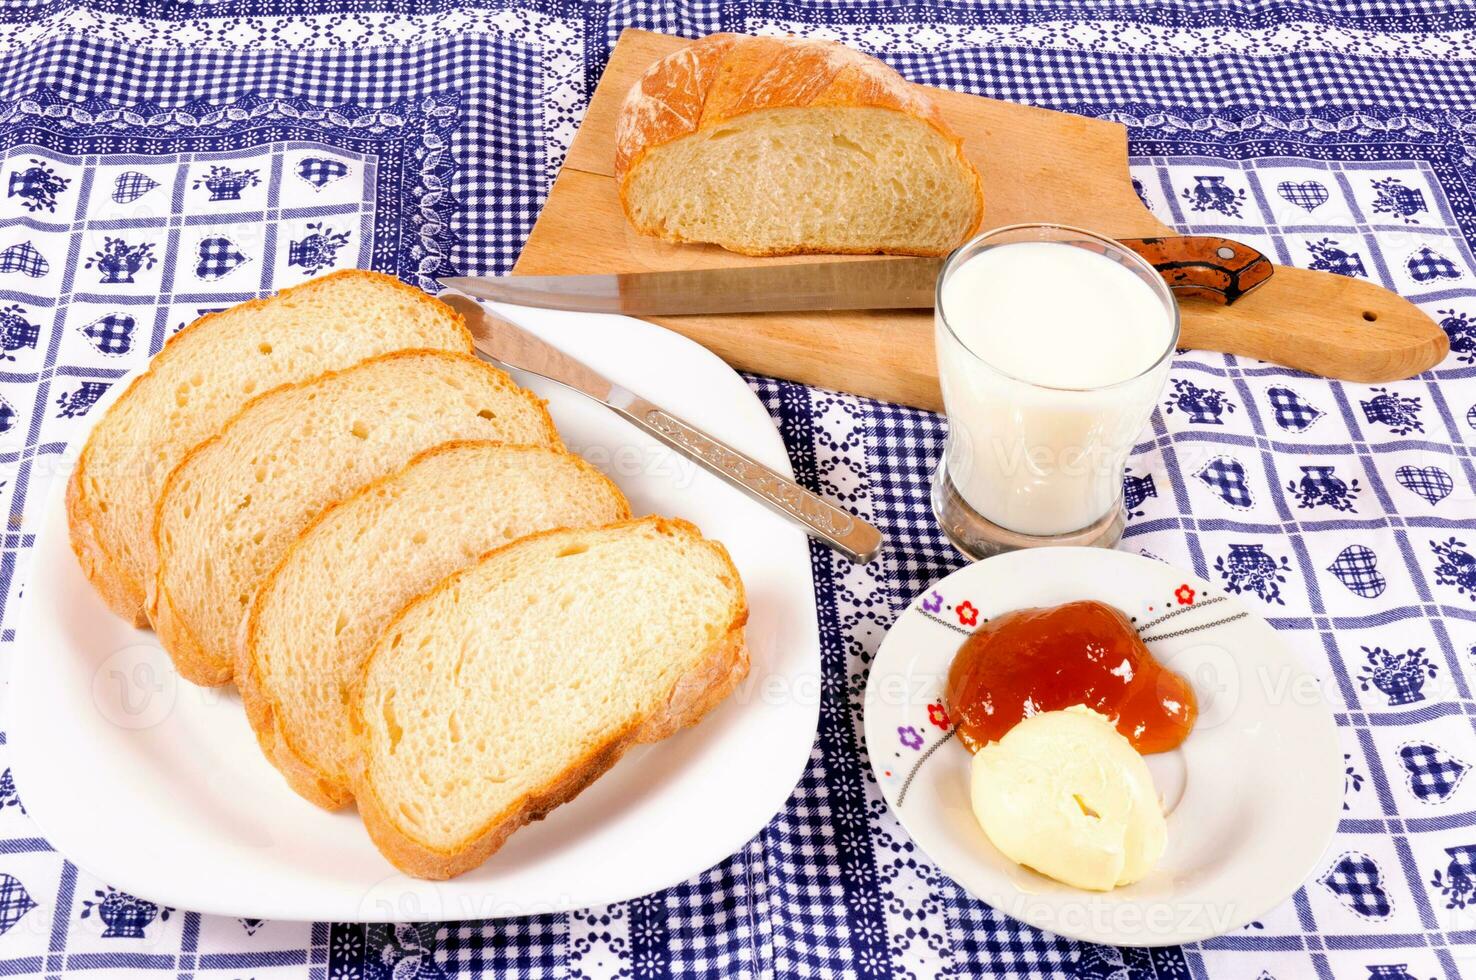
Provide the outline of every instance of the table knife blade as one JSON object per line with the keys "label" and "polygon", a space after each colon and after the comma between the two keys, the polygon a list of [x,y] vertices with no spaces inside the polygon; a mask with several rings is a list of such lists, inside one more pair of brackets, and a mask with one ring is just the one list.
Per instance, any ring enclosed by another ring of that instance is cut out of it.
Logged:
{"label": "table knife blade", "polygon": [[464,316],[479,355],[500,366],[526,371],[564,385],[605,405],[630,422],[806,530],[857,563],[869,561],[881,551],[882,536],[876,527],[836,506],[653,403],[610,381],[592,368],[517,325],[483,308],[475,299],[448,288],[439,298]]}

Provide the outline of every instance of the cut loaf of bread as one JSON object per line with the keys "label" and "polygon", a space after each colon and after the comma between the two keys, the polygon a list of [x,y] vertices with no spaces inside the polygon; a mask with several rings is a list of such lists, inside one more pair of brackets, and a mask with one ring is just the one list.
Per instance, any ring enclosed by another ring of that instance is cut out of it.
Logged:
{"label": "cut loaf of bread", "polygon": [[421,450],[448,441],[473,438],[560,448],[560,440],[542,403],[500,371],[469,355],[434,351],[396,351],[302,383],[274,390],[247,404],[218,434],[193,449],[170,475],[159,497],[153,529],[159,569],[147,603],[150,619],[181,674],[197,684],[221,684],[231,680],[237,634],[258,585],[317,513],[370,481],[400,468]]}
{"label": "cut loaf of bread", "polygon": [[709,242],[750,256],[804,253],[873,253],[943,255],[964,242],[982,221],[983,200],[979,175],[928,95],[876,59],[830,41],[714,34],[667,56],[649,68],[624,100],[617,123],[615,175],[624,212],[637,231],[675,242]]}
{"label": "cut loaf of bread", "polygon": [[365,657],[390,620],[407,602],[492,549],[529,534],[556,528],[598,526],[629,518],[628,503],[610,480],[579,457],[550,448],[457,441],[426,450],[400,471],[372,483],[326,510],[292,545],[258,591],[243,629],[234,679],[263,750],[299,794],[325,808],[341,807],[351,799],[348,777],[352,740],[346,692],[358,678]]}
{"label": "cut loaf of bread", "polygon": [[363,271],[345,271],[315,279],[265,300],[252,301],[202,318],[172,337],[148,367],[107,410],[90,434],[68,485],[67,506],[72,546],[89,580],[117,614],[143,627],[145,594],[154,569],[151,533],[154,507],[166,477],[193,446],[212,435],[251,398],[279,385],[300,381],[394,349],[432,348],[469,353],[472,341],[460,316],[433,298],[390,277]]}
{"label": "cut loaf of bread", "polygon": [[515,830],[576,796],[637,743],[658,740],[696,722],[730,692],[748,671],[742,628],[748,616],[742,584],[725,550],[685,522],[654,517],[594,529],[551,531],[511,543],[445,580],[402,610],[369,653],[355,698],[358,755],[353,790],[370,837],[395,866],[412,875],[445,879],[481,864]]}

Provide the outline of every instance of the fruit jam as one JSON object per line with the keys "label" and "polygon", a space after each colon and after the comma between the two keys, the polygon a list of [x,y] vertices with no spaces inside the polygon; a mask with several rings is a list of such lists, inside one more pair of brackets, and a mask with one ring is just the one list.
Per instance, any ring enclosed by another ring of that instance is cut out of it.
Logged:
{"label": "fruit jam", "polygon": [[1123,612],[1097,601],[1080,601],[1047,608],[1029,608],[1006,613],[981,626],[959,649],[950,671],[944,698],[961,740],[971,752],[1001,737],[1019,721],[1036,714],[1082,704],[1106,716],[1141,754],[1164,752],[1179,746],[1192,730],[1197,714],[1196,698],[1186,681],[1157,662]]}

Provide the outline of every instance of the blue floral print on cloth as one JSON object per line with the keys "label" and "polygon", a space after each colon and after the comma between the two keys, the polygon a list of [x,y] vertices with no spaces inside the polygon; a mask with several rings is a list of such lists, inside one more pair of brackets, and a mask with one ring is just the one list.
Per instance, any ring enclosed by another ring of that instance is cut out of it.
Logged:
{"label": "blue floral print on cloth", "polygon": [[486,977],[1023,977],[1127,980],[1355,978],[1453,980],[1469,973],[1476,912],[1476,755],[1476,460],[1476,262],[1476,14],[1453,0],[1353,3],[1210,0],[881,4],[870,0],[660,3],[547,0],[199,0],[42,0],[0,4],[0,502],[11,524],[0,569],[0,670],[27,651],[14,635],[45,471],[78,446],[99,401],[185,322],[333,269],[374,267],[428,288],[436,275],[505,273],[516,259],[620,30],[633,26],[694,36],[719,30],[832,37],[879,55],[913,80],[1115,120],[1128,128],[1135,192],[1168,225],[1247,240],[1279,261],[1373,281],[1409,296],[1450,334],[1452,356],[1428,376],[1377,386],[1333,383],[1226,355],[1183,352],[1124,482],[1130,520],[1122,547],[1188,568],[1261,612],[1316,670],[1343,726],[1347,792],[1337,841],[1300,891],[1254,924],[1189,948],[1117,949],[1086,946],[1026,927],[970,897],[919,853],[883,805],[860,749],[861,694],[871,656],[894,615],[958,563],[927,510],[927,480],[947,433],[938,415],[767,379],[749,379],[780,426],[800,480],[882,525],[890,551],[862,570],[819,548],[811,551],[824,655],[820,730],[809,767],[783,811],[741,851],[691,880],[634,901],[579,911],[531,909],[521,918],[410,926],[259,921],[170,909],[90,876],[53,851],[28,816],[0,746],[0,971],[9,975],[378,978]]}

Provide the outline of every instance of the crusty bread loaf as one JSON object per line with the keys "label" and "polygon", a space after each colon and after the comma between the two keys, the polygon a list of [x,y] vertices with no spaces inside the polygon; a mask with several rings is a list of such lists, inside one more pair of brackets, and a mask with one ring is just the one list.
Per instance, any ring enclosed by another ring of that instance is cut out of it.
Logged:
{"label": "crusty bread loaf", "polygon": [[617,124],[615,174],[625,215],[637,231],[675,242],[709,242],[744,254],[855,253],[943,255],[964,242],[981,222],[984,204],[979,176],[927,94],[880,61],[830,41],[715,34],[658,60],[636,83],[623,103]]}
{"label": "crusty bread loaf", "polygon": [[259,589],[243,628],[234,679],[264,752],[298,793],[321,806],[332,809],[349,802],[348,769],[353,741],[345,692],[357,680],[365,657],[390,620],[410,600],[495,547],[532,533],[557,528],[598,526],[629,518],[628,503],[610,480],[578,456],[543,447],[509,446],[484,441],[447,443],[421,453],[404,469],[374,482],[329,508],[295,541]]}
{"label": "crusty bread loaf", "polygon": [[297,536],[321,510],[374,479],[399,468],[425,448],[455,439],[482,439],[560,448],[560,440],[541,402],[501,372],[470,355],[433,351],[397,351],[291,386],[279,388],[247,404],[217,435],[192,449],[166,480],[157,505],[153,530],[159,569],[148,599],[149,617],[183,677],[200,684],[221,684],[231,680],[237,632],[257,587]]}
{"label": "crusty bread loaf", "polygon": [[398,348],[435,348],[469,353],[472,341],[460,316],[424,293],[387,276],[355,270],[331,274],[288,289],[269,299],[250,302],[204,317],[175,335],[94,426],[68,485],[67,506],[72,545],[89,580],[117,614],[140,626],[148,624],[142,608],[153,567],[151,532],[154,506],[165,478],[192,447],[213,434],[251,398],[277,386],[298,381]]}
{"label": "crusty bread loaf", "polygon": [[483,863],[517,828],[570,800],[639,742],[659,740],[696,721],[728,694],[748,671],[742,630],[747,614],[742,584],[722,545],[706,540],[687,522],[652,517],[594,529],[552,531],[515,541],[439,584],[403,609],[371,650],[354,698],[359,753],[353,784],[361,815],[377,847],[401,870],[420,877],[447,878]]}

